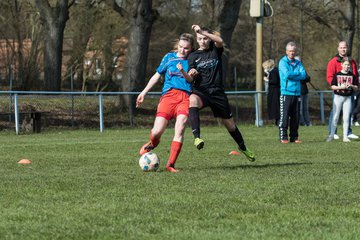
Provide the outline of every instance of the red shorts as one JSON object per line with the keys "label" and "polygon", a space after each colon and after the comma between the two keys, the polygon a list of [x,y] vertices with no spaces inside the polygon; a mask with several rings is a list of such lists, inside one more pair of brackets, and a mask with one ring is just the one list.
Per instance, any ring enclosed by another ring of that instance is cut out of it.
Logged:
{"label": "red shorts", "polygon": [[156,117],[160,116],[168,120],[170,120],[175,117],[181,114],[188,116],[189,114],[189,95],[184,91],[175,89],[171,89],[171,90],[161,97],[157,108],[157,112]]}

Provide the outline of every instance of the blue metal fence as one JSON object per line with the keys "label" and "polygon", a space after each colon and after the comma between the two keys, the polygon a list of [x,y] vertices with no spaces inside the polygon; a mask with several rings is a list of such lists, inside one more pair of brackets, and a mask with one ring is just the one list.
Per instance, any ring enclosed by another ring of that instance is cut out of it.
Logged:
{"label": "blue metal fence", "polygon": [[[70,96],[73,102],[74,96],[98,96],[99,116],[99,128],[100,132],[104,132],[104,126],[103,97],[113,95],[111,96],[128,95],[138,95],[140,92],[62,92],[28,91],[0,91],[0,95],[9,95],[9,105],[10,107],[9,111],[14,113],[15,119],[15,130],[18,135],[20,131],[19,124],[19,105],[18,100],[19,96],[26,95],[54,95],[59,96],[61,95]],[[266,96],[266,92],[262,91],[230,91],[226,92],[230,99],[236,97],[243,95],[253,95],[254,99],[255,121],[255,126],[262,126],[260,116],[260,109],[258,100],[260,95]],[[308,93],[319,98],[320,117],[321,123],[325,123],[325,109],[324,104],[326,100],[324,102],[324,94],[331,94],[333,91],[311,91]],[[148,95],[160,96],[162,94],[159,92],[150,92]],[[11,109],[11,105],[14,105],[13,109]],[[74,105],[72,102],[72,109]],[[73,112],[73,109],[70,111]]]}

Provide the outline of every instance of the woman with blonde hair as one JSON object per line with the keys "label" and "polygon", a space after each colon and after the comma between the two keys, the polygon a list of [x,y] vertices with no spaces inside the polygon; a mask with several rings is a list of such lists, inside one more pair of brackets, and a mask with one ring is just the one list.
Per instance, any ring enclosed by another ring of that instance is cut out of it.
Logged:
{"label": "woman with blonde hair", "polygon": [[184,132],[189,113],[189,96],[191,92],[191,82],[188,82],[183,76],[182,71],[188,71],[189,67],[188,66],[187,57],[194,48],[194,39],[193,35],[184,32],[177,41],[177,50],[174,52],[170,52],[165,55],[155,73],[150,79],[147,85],[144,89],[138,96],[136,102],[136,107],[139,107],[143,102],[146,94],[151,90],[154,85],[160,81],[161,75],[165,75],[165,78],[162,90],[162,94],[157,109],[155,121],[150,133],[150,141],[141,147],[139,153],[142,155],[156,148],[160,142],[160,139],[166,128],[170,120],[174,118],[176,119],[174,136],[171,144],[169,157],[166,165],[166,169],[171,172],[179,172],[175,167],[175,163],[180,153],[184,138]]}
{"label": "woman with blonde hair", "polygon": [[267,106],[268,119],[271,120],[275,120],[275,125],[278,125],[280,116],[280,80],[278,68],[275,65],[275,63],[273,59],[269,59],[265,61],[264,61],[262,65],[265,73],[264,79],[266,78],[268,82]]}

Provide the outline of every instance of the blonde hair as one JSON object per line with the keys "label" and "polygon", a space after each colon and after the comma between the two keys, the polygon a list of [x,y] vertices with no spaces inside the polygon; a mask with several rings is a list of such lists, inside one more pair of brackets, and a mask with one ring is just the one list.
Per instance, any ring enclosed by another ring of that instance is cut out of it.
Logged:
{"label": "blonde hair", "polygon": [[221,36],[220,32],[216,31],[212,31],[212,34],[217,35],[215,36],[221,37]]}
{"label": "blonde hair", "polygon": [[264,70],[268,70],[274,68],[275,64],[274,60],[273,59],[269,59],[267,60],[262,63],[262,68],[263,66]]}
{"label": "blonde hair", "polygon": [[189,42],[191,46],[192,49],[194,49],[194,47],[195,39],[193,35],[189,33],[182,33],[176,41],[174,42],[172,51],[175,52],[178,50],[178,45],[180,40],[184,40]]}

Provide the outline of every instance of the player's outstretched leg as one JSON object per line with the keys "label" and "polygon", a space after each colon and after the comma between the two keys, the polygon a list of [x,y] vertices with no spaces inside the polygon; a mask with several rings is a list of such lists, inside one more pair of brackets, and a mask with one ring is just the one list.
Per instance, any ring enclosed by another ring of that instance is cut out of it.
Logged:
{"label": "player's outstretched leg", "polygon": [[225,125],[227,128],[230,134],[235,141],[238,145],[239,149],[246,157],[249,161],[254,162],[255,160],[255,154],[251,151],[245,146],[244,140],[241,133],[238,128],[233,121],[232,117],[231,119],[227,119],[223,120]]}
{"label": "player's outstretched leg", "polygon": [[140,150],[139,153],[141,155],[142,155],[153,150],[153,149],[157,147],[160,142],[160,138],[158,139],[153,136],[153,134],[151,134],[150,137],[150,141],[143,145]]}
{"label": "player's outstretched leg", "polygon": [[151,142],[150,140],[149,142],[148,142],[142,146],[139,152],[140,155],[142,155],[153,150],[154,148],[154,147]]}

